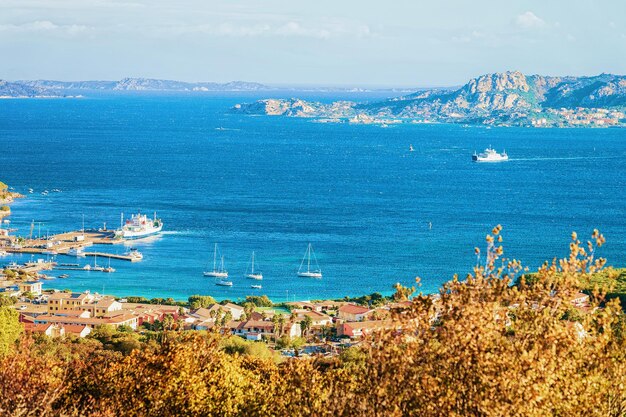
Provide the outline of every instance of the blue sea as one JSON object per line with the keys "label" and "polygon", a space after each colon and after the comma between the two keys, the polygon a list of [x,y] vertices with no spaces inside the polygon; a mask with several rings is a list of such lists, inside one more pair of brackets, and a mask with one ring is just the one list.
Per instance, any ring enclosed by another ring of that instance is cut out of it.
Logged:
{"label": "blue sea", "polygon": [[[233,300],[264,294],[276,301],[354,296],[378,292],[390,294],[395,282],[413,286],[416,275],[422,278],[421,292],[433,292],[456,273],[463,277],[475,265],[474,246],[485,246],[485,236],[496,224],[502,224],[506,257],[521,259],[529,268],[536,268],[545,260],[566,256],[572,230],[586,238],[598,227],[608,240],[598,253],[615,266],[626,266],[626,129],[535,129],[466,127],[454,125],[396,125],[385,128],[369,125],[315,123],[308,119],[242,116],[228,112],[232,105],[268,96],[268,93],[215,95],[104,95],[74,99],[0,100],[0,179],[24,194],[29,187],[36,191],[12,206],[11,227],[28,236],[31,220],[36,222],[35,235],[80,229],[84,214],[87,227],[118,227],[121,213],[156,213],[163,219],[165,232],[157,238],[131,243],[145,255],[142,262],[111,261],[117,273],[72,272],[70,278],[45,281],[44,288],[88,290],[123,296],[170,297],[182,300],[195,293]],[[221,287],[201,273],[212,266],[213,244],[218,242],[234,287]],[[324,275],[320,280],[295,276],[309,241],[313,246]],[[472,164],[470,155],[491,145],[500,151],[506,148],[510,161],[496,164]],[[264,275],[261,290],[251,288],[252,281],[243,278],[252,250]],[[336,99],[375,100],[373,95],[319,95],[289,92],[282,95],[329,101]],[[122,254],[127,248],[119,244],[99,249]],[[29,260],[30,255],[7,257],[0,262]],[[60,257],[59,262],[75,262],[74,258]],[[42,196],[42,190],[61,189]]]}

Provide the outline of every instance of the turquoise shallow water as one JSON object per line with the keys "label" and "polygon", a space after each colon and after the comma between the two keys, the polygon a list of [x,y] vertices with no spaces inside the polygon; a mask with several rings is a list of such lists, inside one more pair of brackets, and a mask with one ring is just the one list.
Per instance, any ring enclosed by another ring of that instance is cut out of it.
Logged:
{"label": "turquoise shallow water", "polygon": [[[455,272],[465,275],[474,264],[473,247],[484,245],[484,237],[496,223],[503,224],[506,253],[532,267],[567,252],[571,230],[585,237],[597,226],[609,240],[599,253],[615,265],[626,265],[626,131],[615,129],[491,129],[441,125],[363,126],[313,123],[304,119],[241,116],[227,113],[232,104],[255,99],[248,95],[198,96],[107,96],[74,100],[0,100],[0,179],[23,191],[32,186],[36,192],[13,206],[12,226],[27,235],[31,219],[42,223],[42,233],[80,228],[83,212],[88,226],[118,225],[120,212],[156,212],[164,219],[166,232],[156,239],[132,243],[146,255],[143,263],[111,262],[117,273],[76,272],[67,280],[45,281],[45,287],[87,289],[120,295],[171,296],[180,300],[197,293],[235,300],[249,294],[266,294],[274,300],[338,297],[376,292],[389,293],[393,283],[412,284],[414,276],[422,276],[422,291],[434,291]],[[234,284],[232,288],[219,287],[201,274],[212,257],[213,242],[219,242]],[[325,276],[320,280],[295,277],[308,241],[313,244]],[[491,145],[510,154],[511,161],[499,164],[475,164],[470,161],[472,152]],[[265,276],[262,290],[254,290],[243,276],[253,249]],[[43,197],[39,191],[55,188],[63,190]],[[122,246],[103,247],[103,251],[123,252]],[[412,143],[416,152],[407,152]]]}

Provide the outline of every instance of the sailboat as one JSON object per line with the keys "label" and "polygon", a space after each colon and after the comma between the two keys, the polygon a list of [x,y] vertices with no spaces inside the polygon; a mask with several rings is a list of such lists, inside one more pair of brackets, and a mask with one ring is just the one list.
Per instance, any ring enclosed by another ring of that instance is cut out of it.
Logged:
{"label": "sailboat", "polygon": [[115,272],[115,270],[112,266],[111,268],[111,261],[110,263],[111,258],[109,256],[109,259],[108,266],[102,270],[105,272],[110,273]]}
{"label": "sailboat", "polygon": [[[306,251],[297,274],[299,277],[320,278],[322,277],[322,273],[313,250],[311,243],[309,243]],[[311,254],[313,257],[314,262],[317,269],[311,270]],[[307,260],[306,271],[303,271],[303,268],[305,259]]]}
{"label": "sailboat", "polygon": [[217,260],[218,246],[215,242],[214,248],[213,267],[213,271],[205,271],[202,275],[209,277],[224,278],[228,278],[228,273],[224,268],[224,259],[221,255],[221,263],[219,269],[217,265]]}
{"label": "sailboat", "polygon": [[262,272],[258,272],[258,270],[255,274],[255,253],[253,250],[251,260],[251,270],[249,274],[247,269],[246,272],[246,278],[257,280],[262,280],[263,278]]}
{"label": "sailboat", "polygon": [[94,255],[94,265],[91,269],[91,270],[96,271],[104,271],[104,267],[97,265],[97,255]]}
{"label": "sailboat", "polygon": [[225,272],[224,265],[224,258],[222,255],[221,259],[220,268],[220,272],[221,270],[223,274],[227,274],[226,275],[218,279],[215,284],[219,286],[226,286],[230,287],[233,286],[233,283],[227,279],[228,274],[226,270]]}

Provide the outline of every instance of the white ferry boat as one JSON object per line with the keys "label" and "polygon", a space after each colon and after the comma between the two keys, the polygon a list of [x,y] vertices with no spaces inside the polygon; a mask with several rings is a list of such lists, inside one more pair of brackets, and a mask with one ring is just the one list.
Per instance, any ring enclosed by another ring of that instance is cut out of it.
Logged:
{"label": "white ferry boat", "polygon": [[505,151],[501,154],[497,152],[490,147],[486,149],[483,153],[477,154],[475,151],[471,159],[475,162],[500,162],[508,160],[508,156]]}
{"label": "white ferry boat", "polygon": [[[125,224],[121,225],[120,229],[116,230],[115,235],[120,238],[127,239],[140,239],[160,233],[163,226],[162,220],[157,218],[155,213],[153,219],[149,219],[146,215],[138,214],[132,215],[130,220],[126,220]],[[123,219],[123,213],[122,215],[122,221]]]}

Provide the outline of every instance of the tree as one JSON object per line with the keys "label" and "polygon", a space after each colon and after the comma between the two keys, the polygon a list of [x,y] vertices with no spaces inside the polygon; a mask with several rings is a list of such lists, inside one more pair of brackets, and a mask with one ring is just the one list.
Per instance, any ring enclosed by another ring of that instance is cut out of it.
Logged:
{"label": "tree", "polygon": [[283,314],[277,314],[278,316],[278,320],[277,318],[279,329],[279,335],[282,335],[284,330],[284,327],[286,320]]}
{"label": "tree", "polygon": [[29,291],[25,291],[27,292],[22,293],[22,296],[27,299],[30,300],[32,300],[36,298],[36,296],[33,292]]}
{"label": "tree", "polygon": [[4,294],[0,294],[0,307],[9,306],[16,304],[18,300],[15,296],[8,296]]}
{"label": "tree", "polygon": [[290,340],[290,345],[294,350],[295,356],[299,358],[300,351],[302,347],[306,344],[306,340],[304,338],[300,337],[296,337]]}
{"label": "tree", "polygon": [[405,287],[400,284],[401,283],[397,283],[393,286],[396,291],[394,295],[392,297],[396,302],[404,301],[408,300],[411,295],[415,292],[415,287]]}
{"label": "tree", "polygon": [[113,325],[104,324],[95,327],[93,331],[90,333],[89,337],[99,340],[101,343],[105,344],[111,341],[112,337],[116,334],[117,330]]}
{"label": "tree", "polygon": [[220,327],[225,327],[227,323],[231,321],[232,319],[232,314],[230,311],[226,311],[223,315],[220,321]]}
{"label": "tree", "polygon": [[0,309],[0,356],[6,355],[11,349],[23,331],[23,327],[19,321],[19,313],[13,308],[2,306]]}
{"label": "tree", "polygon": [[166,314],[163,319],[162,324],[163,322],[163,330],[166,331],[172,330],[172,326],[173,326],[175,322],[173,316],[170,314]]}
{"label": "tree", "polygon": [[303,320],[300,323],[300,324],[302,331],[303,336],[306,337],[309,329],[311,328],[312,324],[312,320],[310,316],[309,315],[305,315]]}
{"label": "tree", "polygon": [[278,331],[280,327],[278,317],[276,314],[272,316],[271,321],[273,324],[273,332],[274,340],[277,341],[278,337]]}
{"label": "tree", "polygon": [[272,307],[273,305],[272,301],[265,295],[261,295],[263,296],[247,296],[246,298],[246,302],[250,302],[258,307]]}
{"label": "tree", "polygon": [[193,295],[188,298],[190,309],[195,310],[199,308],[207,308],[216,303],[216,301],[212,296]]}
{"label": "tree", "polygon": [[256,307],[254,303],[249,302],[245,302],[243,306],[244,308],[244,312],[247,318],[250,318]]}

